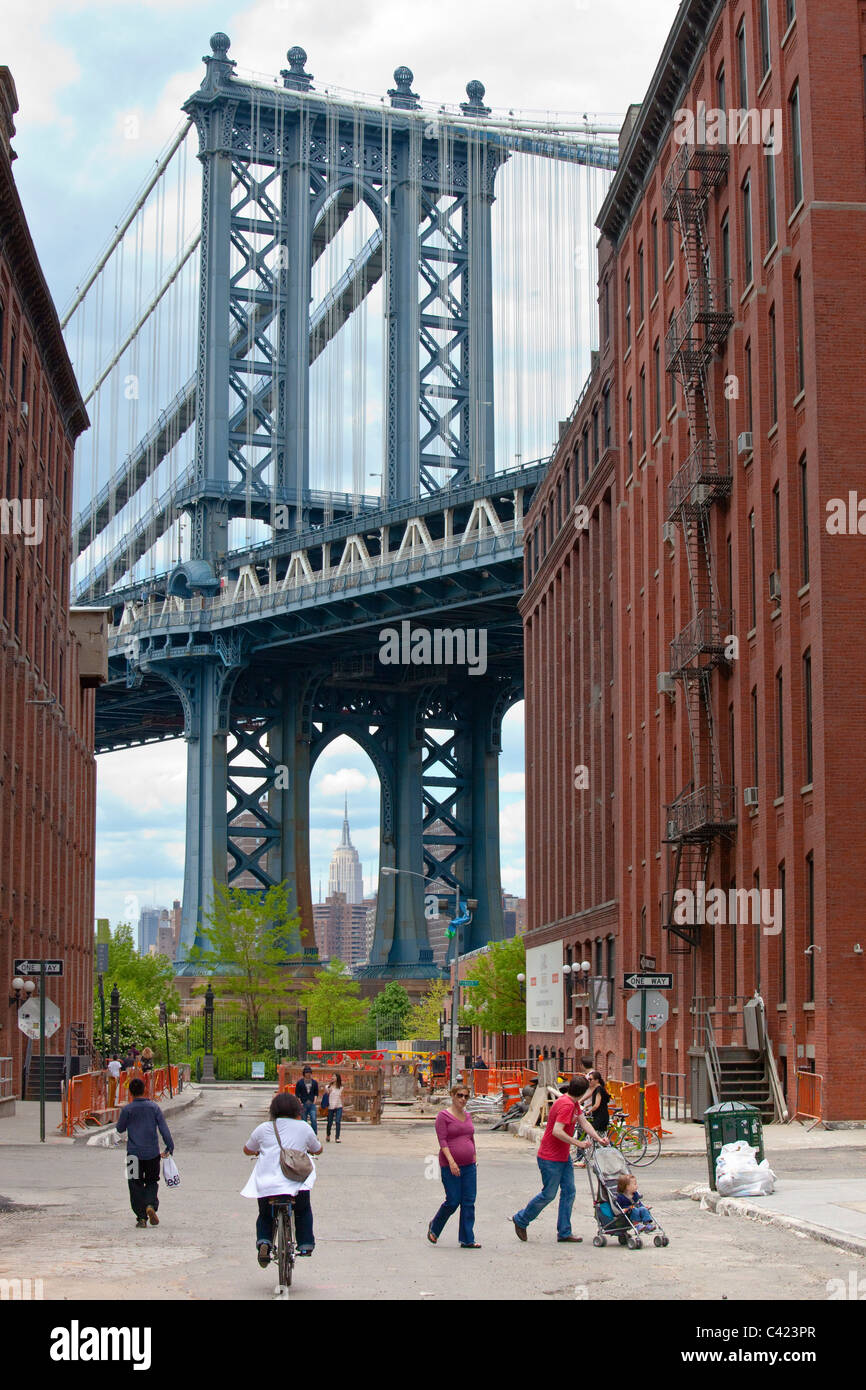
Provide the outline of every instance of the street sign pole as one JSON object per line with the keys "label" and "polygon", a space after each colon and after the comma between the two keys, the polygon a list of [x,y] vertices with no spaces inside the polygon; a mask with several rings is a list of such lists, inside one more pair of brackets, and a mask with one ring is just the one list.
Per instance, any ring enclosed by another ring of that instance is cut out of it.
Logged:
{"label": "street sign pole", "polygon": [[643,1128],[645,1113],[646,1060],[646,1006],[647,994],[646,990],[641,990],[641,1014],[639,1068],[639,1126]]}
{"label": "street sign pole", "polygon": [[45,981],[44,972],[40,972],[40,1025],[39,1029],[40,1037],[40,1055],[39,1078],[40,1102],[40,1142],[45,1143]]}

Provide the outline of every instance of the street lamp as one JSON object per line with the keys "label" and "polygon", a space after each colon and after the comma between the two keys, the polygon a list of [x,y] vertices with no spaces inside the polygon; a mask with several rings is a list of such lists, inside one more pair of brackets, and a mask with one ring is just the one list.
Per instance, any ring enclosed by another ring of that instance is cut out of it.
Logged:
{"label": "street lamp", "polygon": [[[520,996],[520,1000],[525,1003],[526,998],[525,985],[526,976],[522,972],[517,974],[516,978],[519,984]],[[565,972],[568,972],[569,968],[568,966],[564,967]]]}
{"label": "street lamp", "polygon": [[113,986],[110,997],[110,1022],[111,1048],[112,1052],[119,1052],[119,1031],[120,997],[116,982]]}
{"label": "street lamp", "polygon": [[204,1055],[203,1059],[202,1080],[209,1081],[214,1081],[213,1058],[213,1030],[214,1008],[214,994],[209,980],[204,997],[204,1034],[203,1045]]}
{"label": "street lamp", "polygon": [[165,1029],[166,1058],[170,1092],[170,1098],[173,1098],[173,1090],[171,1078],[171,1069],[168,1025],[166,1005],[162,1000],[159,1005],[159,1024]]}

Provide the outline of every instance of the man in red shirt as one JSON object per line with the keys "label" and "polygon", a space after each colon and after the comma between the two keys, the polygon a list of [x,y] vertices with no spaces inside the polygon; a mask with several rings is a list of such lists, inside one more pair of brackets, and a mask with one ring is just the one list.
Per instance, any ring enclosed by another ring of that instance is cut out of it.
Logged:
{"label": "man in red shirt", "polygon": [[[571,1153],[571,1147],[588,1148],[592,1139],[603,1144],[609,1143],[605,1138],[600,1138],[581,1112],[579,1102],[590,1086],[585,1077],[581,1076],[571,1081],[566,1092],[551,1106],[545,1131],[536,1157],[543,1181],[543,1190],[512,1218],[516,1234],[521,1241],[527,1241],[527,1227],[560,1192],[556,1235],[559,1242],[579,1243],[582,1238],[571,1233],[571,1215],[575,1194],[574,1172]],[[574,1138],[577,1123],[590,1138],[583,1140]]]}

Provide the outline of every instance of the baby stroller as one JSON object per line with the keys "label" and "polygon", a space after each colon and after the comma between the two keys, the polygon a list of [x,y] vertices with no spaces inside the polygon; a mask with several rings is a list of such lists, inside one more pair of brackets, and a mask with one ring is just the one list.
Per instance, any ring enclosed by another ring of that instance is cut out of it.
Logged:
{"label": "baby stroller", "polygon": [[[608,1237],[616,1237],[620,1245],[633,1249],[641,1249],[643,1242],[640,1233],[631,1218],[616,1202],[618,1179],[623,1176],[632,1176],[630,1168],[620,1151],[614,1147],[593,1145],[587,1152],[586,1167],[597,1225],[597,1232],[593,1239],[594,1246],[603,1248],[608,1242]],[[656,1231],[653,1235],[653,1244],[658,1247],[668,1246],[669,1240],[654,1218]]]}

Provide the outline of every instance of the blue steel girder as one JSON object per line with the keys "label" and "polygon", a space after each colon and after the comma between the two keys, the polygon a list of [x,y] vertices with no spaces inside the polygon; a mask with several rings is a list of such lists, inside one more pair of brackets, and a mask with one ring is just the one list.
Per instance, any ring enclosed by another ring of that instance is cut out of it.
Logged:
{"label": "blue steel girder", "polygon": [[280,836],[279,823],[269,811],[269,798],[281,773],[267,745],[268,738],[277,721],[275,712],[253,712],[260,708],[247,697],[240,706],[232,708],[230,730],[235,741],[227,756],[227,789],[230,800],[227,821],[227,841],[228,857],[227,880],[230,885],[254,889],[271,887],[275,881],[267,861]]}

